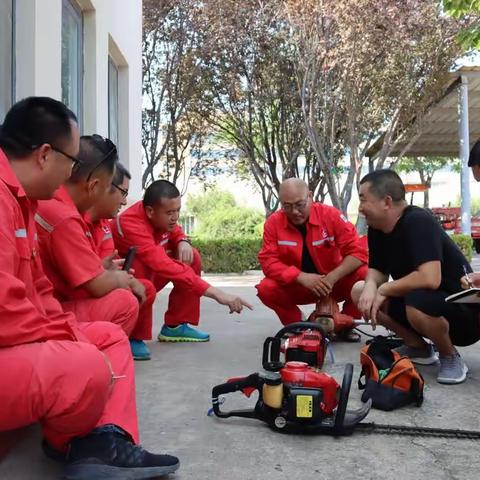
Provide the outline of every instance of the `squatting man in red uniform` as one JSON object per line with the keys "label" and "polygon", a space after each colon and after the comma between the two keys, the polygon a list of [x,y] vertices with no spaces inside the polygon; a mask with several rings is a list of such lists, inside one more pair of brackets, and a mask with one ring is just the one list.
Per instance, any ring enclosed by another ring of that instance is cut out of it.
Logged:
{"label": "squatting man in red uniform", "polygon": [[[96,253],[102,260],[107,269],[119,269],[123,263],[123,259],[119,259],[114,244],[109,220],[115,217],[119,212],[122,206],[126,206],[131,175],[121,163],[117,162],[111,186],[105,193],[88,211],[84,217],[89,228]],[[137,360],[149,360],[151,356],[148,348],[144,341],[152,338],[152,309],[156,294],[155,288],[151,282],[145,279],[138,280],[145,288],[146,301],[141,306],[137,323],[130,335],[130,342],[133,358]]]}
{"label": "squatting man in red uniform", "polygon": [[201,271],[201,260],[199,252],[191,246],[190,241],[177,222],[180,214],[181,204],[180,192],[173,183],[166,180],[159,180],[154,182],[146,189],[143,200],[136,203],[120,214],[112,224],[112,231],[115,245],[121,256],[125,255],[130,246],[137,246],[137,251],[133,266],[136,276],[152,281],[158,291],[171,281],[174,286],[170,294],[168,308],[165,314],[165,322],[158,337],[158,341],[177,342],[203,342],[209,340],[209,334],[192,327],[198,325],[200,313],[200,296],[206,296],[229,308],[231,313],[240,313],[244,306],[251,309],[251,305],[238,296],[228,294],[221,290],[210,285],[200,277]]}
{"label": "squatting man in red uniform", "polygon": [[[340,211],[333,207],[312,201],[312,193],[305,182],[296,178],[290,178],[281,184],[279,193],[282,209],[272,214],[265,223],[262,248],[259,253],[259,262],[266,277],[256,286],[260,300],[267,306],[274,310],[284,325],[302,320],[302,313],[297,305],[314,303],[322,297],[330,295],[338,302],[344,302],[342,312],[355,318],[360,318],[360,313],[354,305],[350,296],[352,286],[366,276],[368,254],[364,243],[357,234],[355,228]],[[345,333],[349,340],[356,340],[355,333],[350,330]]]}
{"label": "squatting man in red uniform", "polygon": [[[53,199],[39,202],[36,218],[41,256],[45,271],[54,287],[54,294],[61,303],[64,310],[72,311],[78,318],[93,319],[100,318],[120,325],[128,336],[134,339],[142,336],[147,339],[151,333],[152,307],[156,293],[149,281],[147,287],[128,273],[117,268],[110,257],[103,259],[98,255],[87,213],[88,209],[105,196],[111,188],[112,178],[118,158],[116,146],[110,140],[97,135],[81,136],[79,156],[83,163],[74,171],[66,183],[55,194]],[[137,343],[133,342],[132,350]]]}
{"label": "squatting man in red uniform", "polygon": [[34,217],[38,200],[50,199],[79,163],[79,132],[76,117],[62,103],[46,97],[31,97],[16,103],[7,114],[0,131],[0,234],[2,247],[0,251],[0,363],[2,370],[0,377],[0,431],[12,430],[37,422],[41,423],[46,446],[45,451],[66,457],[65,478],[78,480],[100,478],[152,478],[172,472],[179,467],[178,458],[167,455],[154,455],[139,447],[133,363],[127,337],[120,327],[112,323],[77,318],[71,313],[65,313],[53,295],[51,285],[44,273],[39,255]]}

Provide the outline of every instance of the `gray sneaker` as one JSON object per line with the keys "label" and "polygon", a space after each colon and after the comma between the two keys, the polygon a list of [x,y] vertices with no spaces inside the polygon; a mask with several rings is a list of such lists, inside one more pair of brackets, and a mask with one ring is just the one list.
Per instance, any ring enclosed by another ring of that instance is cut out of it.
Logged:
{"label": "gray sneaker", "polygon": [[426,348],[418,348],[412,347],[405,345],[393,349],[402,356],[408,357],[414,363],[424,365],[430,365],[436,363],[438,360],[438,356],[434,349],[432,344],[426,344]]}
{"label": "gray sneaker", "polygon": [[447,356],[440,356],[440,369],[437,378],[437,382],[444,384],[457,384],[461,383],[465,381],[468,370],[467,366],[458,352],[453,355]]}

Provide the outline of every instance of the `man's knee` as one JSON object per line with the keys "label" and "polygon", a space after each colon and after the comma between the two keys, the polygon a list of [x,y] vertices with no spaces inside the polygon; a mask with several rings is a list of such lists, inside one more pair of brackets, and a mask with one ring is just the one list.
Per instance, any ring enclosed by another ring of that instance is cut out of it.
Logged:
{"label": "man's knee", "polygon": [[96,321],[94,322],[83,322],[79,324],[79,328],[87,341],[95,346],[98,350],[102,351],[114,344],[119,344],[124,343],[126,351],[130,351],[130,349],[127,336],[123,327],[119,324],[103,321]]}
{"label": "man's knee", "polygon": [[350,293],[351,298],[354,304],[357,306],[359,301],[360,297],[365,285],[365,281],[361,280],[362,281],[357,281],[353,286]]}
{"label": "man's knee", "polygon": [[[64,403],[77,403],[81,391],[81,396],[86,403],[78,406],[79,410],[86,411],[93,406],[96,406],[96,412],[99,417],[109,394],[112,376],[111,370],[105,357],[94,343],[80,342],[70,342],[48,341],[36,367],[36,375],[41,383],[55,380],[55,389]],[[57,402],[59,398],[51,400]]]}
{"label": "man's knee", "polygon": [[112,308],[117,310],[121,315],[124,315],[129,318],[136,318],[138,315],[139,307],[139,303],[137,298],[130,290],[122,289],[117,289],[110,292],[110,299],[112,302]]}
{"label": "man's knee", "polygon": [[270,300],[276,297],[279,286],[279,284],[273,280],[268,278],[265,278],[260,281],[260,283],[256,285],[257,292],[257,296],[262,300]]}

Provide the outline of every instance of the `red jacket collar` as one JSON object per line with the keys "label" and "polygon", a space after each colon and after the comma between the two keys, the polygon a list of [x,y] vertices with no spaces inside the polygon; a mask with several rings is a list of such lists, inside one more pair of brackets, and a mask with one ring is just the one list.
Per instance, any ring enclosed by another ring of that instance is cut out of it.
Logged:
{"label": "red jacket collar", "polygon": [[57,200],[65,204],[78,212],[78,210],[70,195],[68,191],[64,185],[61,185],[57,191],[55,192],[54,197]]}
{"label": "red jacket collar", "polygon": [[0,149],[0,179],[7,185],[14,195],[18,198],[22,197],[26,197],[26,194],[16,175],[11,167],[10,163],[5,153]]}
{"label": "red jacket collar", "polygon": [[155,231],[146,214],[145,209],[143,205],[143,201],[139,200],[134,204],[131,207],[136,216],[142,220],[148,230],[151,234],[155,234]]}

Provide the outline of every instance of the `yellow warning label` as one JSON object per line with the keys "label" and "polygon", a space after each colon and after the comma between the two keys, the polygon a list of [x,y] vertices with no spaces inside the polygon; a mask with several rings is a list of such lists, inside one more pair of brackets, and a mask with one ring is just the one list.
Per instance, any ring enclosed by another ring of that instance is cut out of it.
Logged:
{"label": "yellow warning label", "polygon": [[297,395],[296,398],[296,412],[297,418],[313,418],[313,397],[309,395]]}

